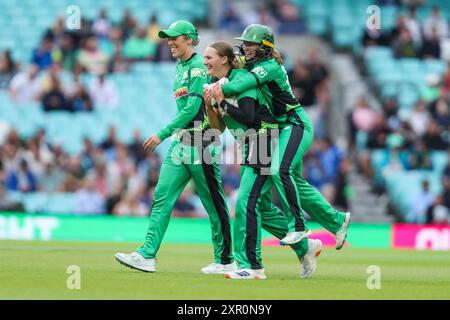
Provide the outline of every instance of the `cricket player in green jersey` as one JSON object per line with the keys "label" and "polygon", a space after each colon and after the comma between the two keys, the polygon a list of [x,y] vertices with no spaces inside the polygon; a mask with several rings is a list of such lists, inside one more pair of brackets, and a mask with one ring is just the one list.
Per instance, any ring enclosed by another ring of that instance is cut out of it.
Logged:
{"label": "cricket player in green jersey", "polygon": [[210,218],[214,251],[214,262],[200,270],[203,274],[209,274],[213,273],[222,274],[237,269],[231,249],[232,243],[231,235],[230,217],[222,185],[220,167],[217,159],[222,147],[211,137],[207,137],[203,133],[208,130],[209,126],[202,94],[204,85],[207,81],[207,71],[202,58],[194,52],[194,46],[198,44],[198,34],[196,28],[189,22],[180,20],[172,23],[168,29],[159,32],[159,38],[168,38],[168,43],[172,56],[180,60],[176,67],[176,78],[174,84],[174,94],[177,105],[177,113],[175,119],[158,133],[152,136],[144,142],[144,149],[152,150],[165,139],[177,132],[177,137],[171,145],[161,168],[160,175],[154,195],[147,234],[144,244],[131,254],[118,253],[114,256],[120,263],[132,268],[148,272],[156,272],[155,259],[169,222],[174,204],[189,181],[193,179],[196,190]]}
{"label": "cricket player in green jersey", "polygon": [[[282,240],[288,231],[288,221],[281,211],[272,202],[271,188],[272,184],[270,175],[261,171],[270,168],[270,154],[272,143],[272,137],[276,141],[278,125],[260,91],[256,88],[251,88],[238,94],[235,99],[225,99],[223,95],[215,97],[215,108],[211,106],[212,91],[208,88],[203,91],[210,125],[221,132],[227,127],[242,148],[241,182],[239,188],[233,230],[234,248],[239,270],[227,273],[225,278],[236,279],[266,279],[261,257],[261,227]],[[246,69],[238,69],[234,67],[235,56],[231,45],[226,42],[219,41],[208,46],[205,51],[204,60],[209,74],[215,83],[225,83],[221,80],[232,81],[243,73],[247,73]],[[308,251],[307,240],[291,245],[298,258],[302,259]],[[315,263],[310,263],[302,273],[311,276],[315,268]],[[263,139],[265,143],[259,142]],[[268,156],[269,160],[263,158]]]}
{"label": "cricket player in green jersey", "polygon": [[281,240],[281,244],[291,244],[299,242],[304,236],[305,227],[302,212],[302,207],[316,221],[336,236],[336,246],[338,250],[344,245],[351,214],[337,211],[325,200],[321,194],[302,177],[302,157],[311,145],[313,138],[313,127],[310,119],[293,94],[286,72],[281,62],[279,55],[274,49],[274,37],[272,32],[267,26],[254,24],[247,27],[241,37],[237,39],[242,41],[241,54],[245,56],[246,68],[249,72],[221,86],[214,87],[216,94],[222,93],[226,96],[232,96],[253,87],[258,87],[272,106],[274,116],[280,126],[280,135],[277,148],[273,153],[271,165],[271,172],[283,209],[289,220],[289,231],[285,238]]}

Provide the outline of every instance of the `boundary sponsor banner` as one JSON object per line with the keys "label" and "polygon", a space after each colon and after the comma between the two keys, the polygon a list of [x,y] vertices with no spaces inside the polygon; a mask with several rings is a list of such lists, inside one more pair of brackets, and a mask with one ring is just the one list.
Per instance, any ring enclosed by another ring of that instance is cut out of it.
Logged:
{"label": "boundary sponsor banner", "polygon": [[[17,240],[62,240],[85,241],[111,241],[140,242],[144,240],[150,218],[132,217],[98,216],[54,215],[44,214],[0,213],[0,239]],[[172,218],[164,238],[165,243],[211,243],[211,231],[208,219],[183,218]],[[358,248],[389,248],[390,244],[391,226],[387,224],[376,225],[352,223],[347,240],[347,246]],[[325,246],[334,247],[335,243],[334,236],[315,223],[309,221],[308,225],[313,231],[311,238],[321,239]],[[263,245],[279,245],[279,241],[264,230],[262,236]]]}
{"label": "boundary sponsor banner", "polygon": [[392,248],[411,249],[417,249],[421,250],[425,249],[440,250],[450,250],[450,226],[428,225],[400,224],[395,224],[392,228]]}

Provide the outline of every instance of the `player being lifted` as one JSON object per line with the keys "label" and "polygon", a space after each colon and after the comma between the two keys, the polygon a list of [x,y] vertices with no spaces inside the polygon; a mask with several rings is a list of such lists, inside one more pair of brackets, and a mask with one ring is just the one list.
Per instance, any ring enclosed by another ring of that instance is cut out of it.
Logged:
{"label": "player being lifted", "polygon": [[[213,85],[203,91],[209,121],[212,127],[223,132],[226,126],[240,146],[243,160],[241,167],[241,179],[236,206],[236,211],[233,226],[233,235],[235,254],[239,270],[227,273],[225,277],[233,279],[266,279],[261,257],[261,228],[265,229],[277,238],[282,239],[288,231],[288,220],[279,209],[273,205],[271,190],[272,183],[269,175],[271,148],[276,142],[278,131],[278,125],[267,102],[259,89],[251,88],[240,93],[237,97],[232,99],[219,95],[214,96],[216,103],[212,106],[212,92],[210,88],[216,84],[226,83],[249,71],[235,67],[235,57],[232,46],[225,42],[219,41],[208,46],[205,51],[204,58],[208,70],[208,74],[212,76]],[[307,254],[308,248],[301,243],[290,245],[301,262]],[[302,275],[309,277],[313,274],[315,267],[314,261],[309,264],[303,264]],[[308,254],[315,257],[316,251],[312,251]]]}
{"label": "player being lifted", "polygon": [[317,241],[311,240],[305,241],[305,222],[302,212],[302,207],[316,221],[336,236],[336,249],[341,249],[345,242],[351,214],[337,211],[325,200],[323,196],[302,177],[302,161],[303,155],[311,146],[313,138],[313,126],[311,120],[293,94],[285,69],[275,58],[276,54],[274,50],[274,36],[269,27],[263,25],[253,24],[246,28],[238,40],[242,41],[240,48],[241,53],[245,58],[247,72],[225,84],[214,86],[212,90],[214,95],[235,96],[248,89],[258,87],[271,106],[274,115],[280,127],[280,133],[277,146],[273,153],[271,165],[271,176],[274,183],[284,211],[289,221],[289,231],[280,243],[284,245],[290,245],[301,242],[308,246],[312,246],[316,252],[320,251],[321,244]]}
{"label": "player being lifted", "polygon": [[172,23],[168,29],[159,32],[159,38],[168,38],[168,45],[174,58],[179,59],[176,69],[176,76],[173,89],[177,107],[177,114],[174,120],[158,133],[152,136],[144,142],[144,149],[152,150],[164,140],[169,137],[178,129],[183,129],[178,132],[178,138],[171,145],[161,168],[160,175],[155,191],[147,234],[144,244],[131,254],[118,253],[114,256],[122,264],[141,271],[156,272],[155,259],[169,222],[170,216],[175,202],[190,180],[194,181],[196,190],[210,218],[214,251],[214,262],[201,269],[201,273],[225,273],[236,269],[231,249],[232,244],[230,222],[230,217],[222,185],[220,168],[217,158],[222,146],[213,144],[213,137],[208,138],[203,134],[197,139],[199,132],[204,133],[209,127],[202,95],[203,91],[203,86],[207,81],[207,71],[202,58],[194,52],[194,46],[199,43],[197,29],[189,22],[180,20]]}

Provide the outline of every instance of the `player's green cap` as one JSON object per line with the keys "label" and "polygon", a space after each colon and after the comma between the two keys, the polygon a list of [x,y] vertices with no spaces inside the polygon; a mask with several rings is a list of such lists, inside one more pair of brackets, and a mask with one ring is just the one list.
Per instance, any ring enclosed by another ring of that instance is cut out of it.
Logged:
{"label": "player's green cap", "polygon": [[245,41],[264,45],[270,48],[274,48],[274,37],[273,33],[270,28],[264,25],[258,24],[252,24],[247,27],[242,33],[241,37],[235,38],[237,40]]}
{"label": "player's green cap", "polygon": [[161,38],[176,37],[181,35],[185,35],[191,38],[195,41],[199,40],[198,39],[198,34],[197,30],[192,23],[189,22],[184,20],[180,20],[173,22],[169,27],[169,28],[165,30],[161,30],[158,34],[159,38]]}

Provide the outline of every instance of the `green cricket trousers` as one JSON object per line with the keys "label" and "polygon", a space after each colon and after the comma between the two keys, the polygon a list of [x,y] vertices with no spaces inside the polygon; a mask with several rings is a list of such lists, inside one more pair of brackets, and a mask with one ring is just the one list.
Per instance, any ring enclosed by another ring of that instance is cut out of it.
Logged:
{"label": "green cricket trousers", "polygon": [[221,145],[210,144],[206,146],[196,146],[186,145],[178,141],[174,141],[171,146],[161,168],[160,175],[155,191],[152,206],[149,225],[144,244],[136,250],[145,258],[155,258],[168,225],[174,204],[189,181],[193,179],[196,190],[209,216],[211,227],[215,263],[228,264],[234,260],[231,249],[232,241],[231,237],[230,216],[224,192],[222,186],[220,167],[218,161],[221,150]]}
{"label": "green cricket trousers", "polygon": [[[284,214],[273,204],[271,191],[272,185],[271,177],[268,175],[263,175],[259,173],[259,169],[247,166],[241,166],[241,182],[238,193],[238,198],[236,204],[235,215],[233,227],[233,235],[235,255],[239,268],[256,269],[262,269],[263,265],[261,259],[261,228],[267,231],[271,234],[279,239],[283,239],[288,231],[288,221]],[[307,239],[303,239],[298,243],[290,246],[300,259],[308,250]]]}
{"label": "green cricket trousers", "polygon": [[302,209],[306,211],[312,218],[330,232],[335,234],[343,224],[345,217],[345,213],[338,211],[331,206],[321,194],[304,179],[302,174],[303,156],[310,147],[313,141],[313,126],[311,120],[302,107],[291,110],[288,115],[291,123],[280,127],[278,142],[272,157],[271,168],[271,176],[281,203],[283,211],[288,219],[288,228],[289,232],[296,231],[304,231],[306,227]]}
{"label": "green cricket trousers", "polygon": [[[304,230],[306,226],[302,208],[317,222],[334,235],[344,223],[345,214],[334,209],[315,188],[310,185],[302,176],[302,156],[312,144],[313,132],[311,121],[302,108],[298,108],[293,116],[300,125],[288,125],[281,129],[272,159],[270,176],[260,174],[258,170],[250,167],[245,167],[241,173],[241,184],[239,190],[233,230],[235,253],[236,259],[240,268],[262,269],[263,265],[261,261],[261,227],[280,239],[284,237],[287,232],[295,230]],[[302,257],[308,250],[307,239],[303,239],[298,243],[292,246],[298,257]],[[272,203],[271,192],[272,183],[275,184],[276,190],[284,211],[285,215]],[[291,212],[295,212],[299,215],[295,216]]]}

